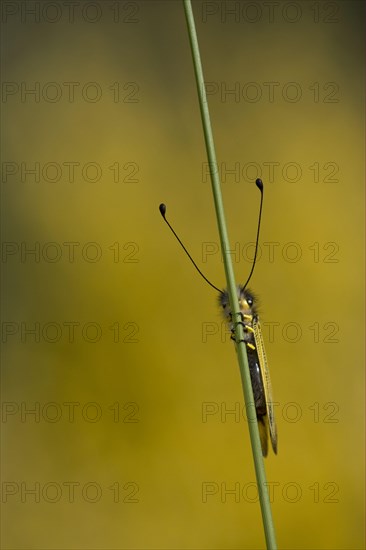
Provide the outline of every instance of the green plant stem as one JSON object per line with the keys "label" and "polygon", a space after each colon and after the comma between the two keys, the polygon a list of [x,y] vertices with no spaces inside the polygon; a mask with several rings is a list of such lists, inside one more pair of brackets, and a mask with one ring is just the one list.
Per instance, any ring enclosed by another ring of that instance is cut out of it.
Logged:
{"label": "green plant stem", "polygon": [[[195,24],[190,0],[183,0],[191,47],[201,114],[207,153],[210,169],[210,174],[215,207],[228,289],[231,311],[233,315],[233,320],[241,321],[236,285],[231,258],[229,241],[226,227],[219,175],[217,168],[216,156],[207,100]],[[271,510],[257,421],[249,368],[245,344],[241,342],[236,346],[246,407],[251,443],[257,482],[267,548],[273,550],[277,549]],[[236,342],[243,341],[244,337],[242,324],[236,324],[235,332]]]}

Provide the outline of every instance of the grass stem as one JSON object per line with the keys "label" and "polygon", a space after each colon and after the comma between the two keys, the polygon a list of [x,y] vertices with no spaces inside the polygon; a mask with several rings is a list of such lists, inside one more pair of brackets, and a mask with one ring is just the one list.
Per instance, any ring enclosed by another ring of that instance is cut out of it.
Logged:
{"label": "grass stem", "polygon": [[[192,7],[190,0],[183,0],[193,61],[198,94],[205,141],[210,171],[211,182],[223,258],[231,309],[233,320],[241,320],[236,286],[230,252],[231,249],[227,232],[222,198],[219,174],[217,167],[216,155],[203,74],[197,37]],[[248,421],[255,470],[267,548],[273,550],[277,548],[268,490],[259,434],[247,355],[244,343],[238,343],[236,347],[241,376]],[[235,331],[236,341],[239,342],[244,339],[243,326],[237,323]]]}

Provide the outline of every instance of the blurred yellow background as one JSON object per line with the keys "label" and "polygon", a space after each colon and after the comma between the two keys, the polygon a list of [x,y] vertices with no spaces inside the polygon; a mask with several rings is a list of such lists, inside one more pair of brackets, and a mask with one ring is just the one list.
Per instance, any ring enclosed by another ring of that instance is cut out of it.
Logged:
{"label": "blurred yellow background", "polygon": [[[236,354],[219,315],[214,291],[201,280],[159,216],[158,203],[166,202],[168,218],[207,277],[220,289],[225,283],[184,12],[181,1],[3,2],[2,205],[2,547],[45,549],[249,549],[265,547],[260,512],[253,485],[255,480]],[[266,459],[278,545],[282,549],[364,549],[364,135],[363,2],[209,2],[193,1],[193,5],[206,80],[236,280],[243,283],[249,273],[260,198],[253,181],[260,175],[265,185],[260,255],[251,284],[260,297],[263,331],[271,373],[279,436],[279,454]]]}

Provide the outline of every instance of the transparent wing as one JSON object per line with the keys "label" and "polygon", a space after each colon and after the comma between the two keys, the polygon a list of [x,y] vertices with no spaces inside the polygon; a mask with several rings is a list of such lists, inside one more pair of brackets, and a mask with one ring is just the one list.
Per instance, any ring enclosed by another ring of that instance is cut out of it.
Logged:
{"label": "transparent wing", "polygon": [[256,348],[258,355],[263,382],[266,401],[266,405],[269,424],[269,428],[272,446],[274,452],[277,453],[277,430],[275,421],[272,390],[269,371],[260,324],[257,318],[253,322],[253,326]]}

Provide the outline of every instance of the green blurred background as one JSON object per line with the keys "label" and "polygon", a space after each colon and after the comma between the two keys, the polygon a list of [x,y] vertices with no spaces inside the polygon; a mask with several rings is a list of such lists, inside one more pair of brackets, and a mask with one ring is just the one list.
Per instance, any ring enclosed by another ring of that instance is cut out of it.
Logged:
{"label": "green blurred background", "polygon": [[[192,65],[183,9],[181,1],[102,2],[2,2],[2,242],[2,547],[8,549],[248,549],[265,547],[260,512],[253,485],[254,474],[240,380],[234,349],[221,322],[214,291],[201,280],[159,216],[158,203],[167,203],[167,216],[207,277],[220,288],[225,284]],[[236,279],[243,283],[249,273],[260,197],[253,183],[258,175],[266,182],[260,256],[251,285],[260,297],[263,328],[274,391],[279,437],[279,453],[266,458],[279,549],[364,549],[364,137],[363,2],[193,2],[207,86]]]}

